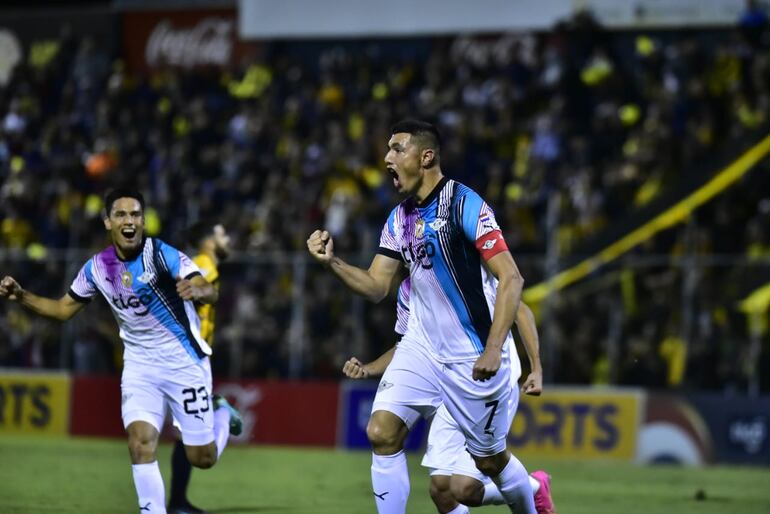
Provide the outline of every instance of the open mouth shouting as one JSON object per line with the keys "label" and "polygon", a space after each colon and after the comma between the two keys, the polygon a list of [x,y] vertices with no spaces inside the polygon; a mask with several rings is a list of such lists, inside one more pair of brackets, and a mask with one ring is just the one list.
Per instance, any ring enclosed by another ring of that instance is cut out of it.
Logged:
{"label": "open mouth shouting", "polygon": [[387,170],[387,171],[392,178],[394,186],[399,190],[401,189],[401,185],[398,174],[394,168],[389,166],[388,165]]}
{"label": "open mouth shouting", "polygon": [[137,229],[134,227],[122,227],[120,233],[123,238],[127,243],[132,244],[136,242],[137,238]]}

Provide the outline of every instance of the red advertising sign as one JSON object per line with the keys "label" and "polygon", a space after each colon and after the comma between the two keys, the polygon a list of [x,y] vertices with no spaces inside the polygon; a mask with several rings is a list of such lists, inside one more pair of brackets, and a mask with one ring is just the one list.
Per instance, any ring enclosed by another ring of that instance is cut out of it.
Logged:
{"label": "red advertising sign", "polygon": [[[244,421],[243,433],[230,442],[291,445],[334,446],[336,441],[339,384],[323,382],[263,381],[239,381],[235,382],[216,382],[214,389],[215,393],[224,395],[242,414]],[[121,397],[119,377],[78,376],[73,379],[71,421],[71,434],[78,435],[112,437],[125,437],[120,410]]]}
{"label": "red advertising sign", "polygon": [[140,71],[170,66],[187,69],[206,66],[225,67],[237,62],[238,58],[244,53],[246,46],[238,40],[236,11],[232,9],[214,10],[166,11],[131,11],[123,13],[123,52],[130,69]]}
{"label": "red advertising sign", "polygon": [[318,446],[335,446],[336,440],[339,383],[322,382],[258,381],[240,381],[238,382],[220,382],[215,385],[215,392],[226,396],[241,412],[244,418],[244,433],[235,440],[263,444],[307,445]]}

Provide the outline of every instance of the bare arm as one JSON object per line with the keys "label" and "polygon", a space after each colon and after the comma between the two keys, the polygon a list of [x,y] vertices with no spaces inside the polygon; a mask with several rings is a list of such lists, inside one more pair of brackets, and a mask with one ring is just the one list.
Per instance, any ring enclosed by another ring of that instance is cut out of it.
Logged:
{"label": "bare arm", "polygon": [[185,300],[192,300],[201,303],[208,304],[212,304],[216,302],[218,298],[218,292],[212,283],[208,282],[202,275],[197,275],[188,280],[177,277],[177,281],[176,286],[179,296]]}
{"label": "bare arm", "polygon": [[65,321],[70,319],[86,305],[77,301],[67,294],[58,299],[52,299],[39,296],[24,290],[12,277],[6,276],[0,282],[0,297],[5,297],[12,301],[16,301],[38,314],[43,316],[61,321]]}
{"label": "bare arm", "polygon": [[522,390],[525,394],[538,395],[542,393],[542,367],[539,352],[539,339],[534,316],[530,308],[521,300],[516,316],[516,324],[530,362],[530,373],[522,386]]}
{"label": "bare arm", "polygon": [[349,289],[373,302],[377,303],[386,297],[397,277],[400,264],[398,260],[378,254],[374,258],[368,270],[353,266],[333,255],[333,240],[327,231],[316,230],[307,241],[308,250],[315,259],[328,267]]}
{"label": "bare arm", "polygon": [[486,343],[485,350],[474,365],[473,376],[474,380],[486,380],[495,375],[500,366],[502,348],[510,328],[513,324],[520,301],[524,281],[509,251],[504,251],[494,256],[486,263],[490,271],[498,280],[493,320]]}
{"label": "bare arm", "polygon": [[381,376],[392,360],[396,348],[395,344],[393,347],[373,361],[367,364],[362,364],[357,358],[353,357],[346,361],[343,367],[343,372],[347,377],[355,379],[368,378]]}

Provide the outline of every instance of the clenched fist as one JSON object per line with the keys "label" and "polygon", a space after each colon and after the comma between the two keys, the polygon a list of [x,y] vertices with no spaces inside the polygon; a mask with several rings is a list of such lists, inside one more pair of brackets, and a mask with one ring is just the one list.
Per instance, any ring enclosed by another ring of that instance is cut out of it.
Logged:
{"label": "clenched fist", "polygon": [[343,373],[348,377],[354,379],[363,379],[369,377],[369,373],[364,366],[356,357],[352,357],[346,361],[343,367]]}
{"label": "clenched fist", "polygon": [[472,375],[473,380],[480,381],[485,381],[495,376],[501,365],[501,350],[487,346],[484,351],[479,357],[475,363],[473,368]]}
{"label": "clenched fist", "polygon": [[9,276],[5,276],[0,282],[0,297],[4,297],[10,299],[8,300],[16,301],[20,300],[22,295],[23,291],[22,287],[13,278]]}
{"label": "clenched fist", "polygon": [[310,236],[307,241],[308,252],[318,261],[325,264],[330,262],[333,257],[333,241],[329,232],[327,231],[315,230]]}
{"label": "clenched fist", "polygon": [[184,279],[180,277],[176,277],[176,289],[178,294],[182,299],[186,301],[195,299],[195,288],[189,280]]}

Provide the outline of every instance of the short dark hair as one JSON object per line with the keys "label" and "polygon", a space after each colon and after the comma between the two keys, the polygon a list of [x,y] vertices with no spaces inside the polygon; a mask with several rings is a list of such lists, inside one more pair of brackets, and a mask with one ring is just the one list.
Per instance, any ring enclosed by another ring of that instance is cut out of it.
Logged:
{"label": "short dark hair", "polygon": [[137,200],[140,204],[143,213],[145,208],[145,203],[143,195],[137,190],[129,188],[116,188],[107,193],[104,200],[105,210],[106,215],[109,217],[114,202],[120,198],[132,198]]}
{"label": "short dark hair", "polygon": [[419,144],[424,148],[432,148],[437,154],[440,152],[441,140],[440,134],[436,126],[428,122],[412,119],[405,119],[394,124],[391,128],[391,135],[398,133],[408,133],[419,139]]}
{"label": "short dark hair", "polygon": [[202,242],[202,241],[213,234],[214,228],[218,223],[210,220],[202,220],[195,223],[188,228],[186,233],[187,244],[196,249]]}

